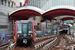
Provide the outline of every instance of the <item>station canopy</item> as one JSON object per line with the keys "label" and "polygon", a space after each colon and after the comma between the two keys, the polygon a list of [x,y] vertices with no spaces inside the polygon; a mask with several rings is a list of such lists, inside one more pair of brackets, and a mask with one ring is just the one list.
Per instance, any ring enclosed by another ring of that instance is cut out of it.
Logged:
{"label": "station canopy", "polygon": [[74,20],[75,16],[63,15],[64,16],[59,16],[54,18],[55,20],[58,19],[63,20],[61,21],[70,20]]}
{"label": "station canopy", "polygon": [[[57,19],[61,19],[61,18],[64,18],[64,21],[68,16],[73,16],[73,17],[75,16],[75,7],[72,7],[72,6],[56,6],[56,7],[53,7],[43,13],[43,15],[42,15],[45,19],[52,19],[54,18],[57,17]],[[66,17],[63,17],[63,16],[66,16]],[[61,17],[59,17],[60,15]],[[68,15],[68,16],[67,15]]]}
{"label": "station canopy", "polygon": [[43,10],[36,7],[30,6],[26,6],[22,7],[14,11],[9,13],[10,19],[22,20],[26,20],[31,17],[37,16],[41,16],[42,17],[41,15],[44,11]]}
{"label": "station canopy", "polygon": [[[58,19],[65,20],[70,19],[74,19],[75,17],[74,18],[75,14],[75,7],[69,6],[59,6],[53,7],[48,10],[45,11],[36,7],[30,6],[25,6],[23,7],[22,7],[14,11],[9,13],[10,17],[10,19],[22,20],[22,19],[26,20],[31,17],[36,16],[40,16],[44,18],[44,19],[48,19],[49,20],[54,19],[55,17],[59,17],[57,18]],[[63,15],[67,17],[60,17],[57,16],[63,16]],[[73,16],[74,17],[68,17],[69,16]],[[68,16],[66,16],[67,14]]]}

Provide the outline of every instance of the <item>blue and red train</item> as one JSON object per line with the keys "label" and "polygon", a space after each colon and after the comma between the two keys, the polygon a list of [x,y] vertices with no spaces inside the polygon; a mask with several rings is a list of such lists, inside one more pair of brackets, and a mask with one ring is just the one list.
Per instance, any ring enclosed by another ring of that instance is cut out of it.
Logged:
{"label": "blue and red train", "polygon": [[24,20],[19,20],[21,21],[16,21],[16,23],[14,25],[14,33],[15,37],[14,35],[15,39],[15,43],[18,45],[25,45],[28,44],[26,45],[30,44],[28,45],[33,44],[34,41],[35,43],[35,36],[34,25],[34,21]]}

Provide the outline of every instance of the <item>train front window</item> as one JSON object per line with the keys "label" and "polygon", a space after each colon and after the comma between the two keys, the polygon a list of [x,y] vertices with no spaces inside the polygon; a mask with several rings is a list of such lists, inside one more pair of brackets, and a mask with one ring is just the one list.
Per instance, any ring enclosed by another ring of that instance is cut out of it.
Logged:
{"label": "train front window", "polygon": [[68,28],[68,26],[64,26],[64,28]]}
{"label": "train front window", "polygon": [[28,32],[27,28],[27,24],[23,24],[23,33],[25,38],[27,35],[27,30]]}
{"label": "train front window", "polygon": [[22,28],[22,24],[17,24],[17,33],[22,33],[22,30],[21,32]]}

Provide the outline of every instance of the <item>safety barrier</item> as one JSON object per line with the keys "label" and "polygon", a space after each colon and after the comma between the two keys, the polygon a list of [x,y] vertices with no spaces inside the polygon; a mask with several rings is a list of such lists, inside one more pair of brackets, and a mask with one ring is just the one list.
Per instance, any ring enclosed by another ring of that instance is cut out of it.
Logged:
{"label": "safety barrier", "polygon": [[9,42],[9,36],[1,37],[0,35],[0,45],[4,44],[5,43]]}
{"label": "safety barrier", "polygon": [[6,34],[1,34],[3,35],[0,35],[0,50],[4,50],[4,48],[8,47],[10,42],[9,40],[9,36],[4,35]]}

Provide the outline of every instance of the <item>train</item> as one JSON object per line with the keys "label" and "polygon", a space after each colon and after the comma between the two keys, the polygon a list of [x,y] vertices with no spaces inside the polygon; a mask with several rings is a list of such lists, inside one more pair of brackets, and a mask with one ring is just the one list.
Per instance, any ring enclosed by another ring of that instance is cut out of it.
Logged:
{"label": "train", "polygon": [[69,29],[69,25],[63,25],[63,32],[66,33],[67,33]]}
{"label": "train", "polygon": [[34,25],[34,21],[24,20],[18,20],[20,21],[16,21],[14,25],[14,37],[16,45],[32,45],[35,41],[35,36]]}
{"label": "train", "polygon": [[62,25],[62,29],[61,33],[67,34],[69,30],[70,26],[66,24],[64,24]]}

